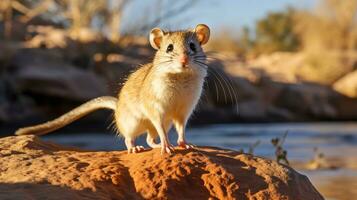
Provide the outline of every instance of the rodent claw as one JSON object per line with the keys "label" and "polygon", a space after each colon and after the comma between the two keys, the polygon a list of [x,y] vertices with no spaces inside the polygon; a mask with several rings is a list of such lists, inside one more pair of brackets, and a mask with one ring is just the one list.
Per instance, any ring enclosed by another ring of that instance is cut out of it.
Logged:
{"label": "rodent claw", "polygon": [[143,151],[146,149],[142,146],[136,146],[132,147],[128,149],[128,153],[138,153]]}
{"label": "rodent claw", "polygon": [[168,146],[163,146],[161,150],[161,153],[162,155],[166,153],[171,154],[175,151],[174,147],[171,145],[166,145]]}
{"label": "rodent claw", "polygon": [[186,149],[194,149],[195,147],[195,146],[191,144],[187,144],[186,142],[178,142],[178,146]]}

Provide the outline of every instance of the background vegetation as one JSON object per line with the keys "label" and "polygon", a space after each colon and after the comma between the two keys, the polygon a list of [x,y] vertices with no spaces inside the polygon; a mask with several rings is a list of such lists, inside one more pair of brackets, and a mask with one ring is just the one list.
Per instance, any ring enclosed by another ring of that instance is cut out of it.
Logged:
{"label": "background vegetation", "polygon": [[[120,0],[1,0],[0,8],[0,122],[8,125],[15,122],[22,125],[49,119],[59,115],[89,99],[102,95],[116,95],[127,74],[140,64],[149,62],[155,52],[147,44],[147,33],[152,27],[176,24],[185,24],[185,18],[195,7],[199,1],[175,1],[155,0],[142,4],[139,11],[128,14],[128,5],[136,1]],[[289,7],[283,10],[269,13],[257,21],[253,27],[237,27],[233,24],[219,31],[215,31],[207,48],[211,68],[202,102],[193,123],[270,121],[357,120],[357,112],[350,108],[357,108],[357,75],[355,71],[357,64],[357,16],[357,0],[319,0],[314,8],[304,8]],[[102,119],[100,115],[93,119]]]}

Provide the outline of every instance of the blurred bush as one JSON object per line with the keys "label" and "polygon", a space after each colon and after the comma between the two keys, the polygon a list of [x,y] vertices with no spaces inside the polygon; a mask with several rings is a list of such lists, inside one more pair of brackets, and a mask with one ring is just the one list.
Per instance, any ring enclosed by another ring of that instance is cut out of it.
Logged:
{"label": "blurred bush", "polygon": [[222,30],[216,35],[212,38],[208,44],[208,48],[218,52],[230,53],[234,52],[236,54],[243,56],[248,52],[252,45],[251,42],[252,42],[250,36],[250,31],[249,29],[245,27],[239,32],[236,31],[230,28],[226,28]]}
{"label": "blurred bush", "polygon": [[296,51],[301,47],[300,43],[300,39],[294,30],[294,17],[296,12],[293,8],[289,8],[283,11],[269,13],[263,18],[257,21],[253,29],[246,27],[244,27],[238,31],[228,28],[222,30],[209,44],[214,50],[219,51],[235,52],[236,54],[248,57],[255,57],[264,54],[269,54],[278,51]]}
{"label": "blurred bush", "polygon": [[280,51],[296,51],[300,46],[300,41],[297,35],[294,31],[294,20],[295,10],[289,7],[287,10],[280,12],[274,12],[269,14],[264,18],[257,21],[256,26],[256,34],[255,39],[253,43],[254,47],[253,50],[256,54],[269,53]]}
{"label": "blurred bush", "polygon": [[356,16],[357,12],[357,0],[347,0],[343,1],[335,0],[321,0],[317,7],[311,11],[300,11],[295,14],[295,31],[299,36],[303,50],[307,55],[306,64],[302,68],[300,72],[301,76],[308,80],[315,81],[326,84],[332,84],[340,78],[350,72],[354,70],[356,61],[357,35],[357,20]]}

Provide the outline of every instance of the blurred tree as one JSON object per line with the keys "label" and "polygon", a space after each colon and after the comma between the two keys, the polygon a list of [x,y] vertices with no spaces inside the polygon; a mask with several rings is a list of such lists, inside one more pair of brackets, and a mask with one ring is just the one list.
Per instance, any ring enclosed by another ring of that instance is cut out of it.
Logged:
{"label": "blurred tree", "polygon": [[67,27],[69,31],[72,38],[76,40],[81,40],[85,41],[88,35],[92,35],[95,31],[92,27],[92,23],[95,18],[100,14],[104,13],[104,11],[108,8],[107,1],[103,0],[93,0],[89,1],[85,0],[52,0],[54,4],[53,9],[46,11],[49,13],[48,17],[53,20],[55,20]]}
{"label": "blurred tree", "polygon": [[106,15],[105,15],[107,19],[105,20],[109,22],[108,23],[109,36],[110,40],[114,42],[118,42],[120,38],[120,36],[121,28],[120,30],[122,18],[124,8],[128,2],[129,1],[111,1],[110,3],[113,5],[109,5],[108,11]]}
{"label": "blurred tree", "polygon": [[12,1],[10,0],[4,0],[0,2],[0,20],[4,22],[4,37],[6,38],[10,38],[11,34],[12,24],[12,20],[13,10]]}
{"label": "blurred tree", "polygon": [[[26,23],[37,16],[51,21],[56,24],[60,24],[68,30],[72,39],[79,40],[86,40],[87,37],[91,38],[96,37],[105,37],[114,42],[120,41],[122,31],[121,28],[124,17],[124,12],[128,4],[134,2],[127,0],[40,0],[0,0],[0,20],[4,21],[5,33],[8,38],[11,34],[11,26],[14,19],[22,23]],[[137,21],[130,20],[132,26],[126,28],[130,34],[141,33],[146,32],[154,26],[158,25],[171,19],[176,18],[191,9],[198,0],[172,1],[157,0],[146,4],[143,9],[150,12],[132,13],[137,16],[132,18]],[[15,19],[14,12],[21,13],[22,16]],[[154,13],[151,9],[157,9]]]}
{"label": "blurred tree", "polygon": [[[156,26],[161,25],[165,23],[170,22],[170,20],[177,19],[185,13],[194,8],[195,4],[200,0],[183,0],[179,1],[161,0],[153,0],[153,2],[149,4],[144,9],[146,14],[139,17],[136,23],[131,23],[132,26],[128,28],[130,33],[142,34],[146,34],[152,28]],[[178,23],[177,21],[174,23]]]}
{"label": "blurred tree", "polygon": [[12,34],[12,28],[14,19],[17,20],[22,23],[26,23],[36,16],[40,15],[47,10],[51,6],[52,0],[32,0],[34,1],[26,0],[3,0],[1,1],[0,2],[0,21],[4,21],[4,36],[6,39],[10,39]]}
{"label": "blurred tree", "polygon": [[255,39],[254,44],[254,49],[255,53],[270,53],[276,51],[296,51],[299,47],[299,39],[293,30],[293,17],[295,12],[293,8],[288,8],[286,11],[269,13],[264,19],[258,20],[255,27],[256,31]]}
{"label": "blurred tree", "polygon": [[244,51],[245,54],[246,52],[251,50],[253,43],[251,36],[250,29],[247,27],[243,27],[243,28],[240,35],[238,42],[239,45]]}
{"label": "blurred tree", "polygon": [[4,23],[4,36],[6,39],[10,39],[12,31],[13,21],[14,16],[19,13],[24,14],[28,13],[29,11],[29,9],[24,5],[23,5],[21,1],[9,0],[4,0],[0,1],[0,21],[3,21]]}

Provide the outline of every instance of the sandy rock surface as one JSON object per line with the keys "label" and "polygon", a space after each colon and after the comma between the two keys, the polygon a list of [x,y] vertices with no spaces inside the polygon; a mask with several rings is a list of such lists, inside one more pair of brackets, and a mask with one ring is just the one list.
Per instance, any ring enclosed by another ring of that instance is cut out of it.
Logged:
{"label": "sandy rock surface", "polygon": [[307,177],[300,174],[290,168],[269,160],[228,150],[209,147],[200,147],[195,150],[187,150],[177,149],[174,155],[161,156],[159,149],[151,150],[138,154],[128,154],[123,151],[100,152],[88,151],[65,147],[48,142],[41,141],[37,136],[12,136],[0,139],[0,199],[312,199],[317,200],[323,198],[310,182]]}
{"label": "sandy rock surface", "polygon": [[337,91],[345,95],[350,97],[355,98],[357,97],[357,70],[346,75],[337,81],[333,84],[333,88]]}

